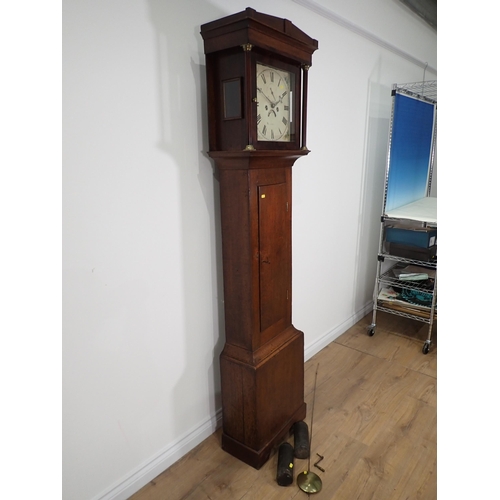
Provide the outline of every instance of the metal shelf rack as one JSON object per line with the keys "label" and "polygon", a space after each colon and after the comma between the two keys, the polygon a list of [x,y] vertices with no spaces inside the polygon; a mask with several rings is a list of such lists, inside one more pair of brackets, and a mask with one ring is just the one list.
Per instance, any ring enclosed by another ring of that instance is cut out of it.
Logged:
{"label": "metal shelf rack", "polygon": [[[422,348],[424,355],[429,352],[432,342],[432,327],[437,318],[437,257],[430,259],[420,260],[417,254],[411,258],[396,255],[386,241],[386,228],[395,224],[406,226],[410,229],[425,228],[437,228],[437,214],[430,217],[427,212],[401,216],[399,211],[392,208],[401,208],[397,203],[402,199],[401,192],[407,197],[408,183],[421,182],[421,197],[430,197],[434,167],[437,132],[436,119],[437,111],[437,81],[429,81],[393,85],[392,94],[393,99],[385,177],[384,196],[380,232],[377,269],[373,299],[373,319],[368,328],[368,335],[373,336],[376,330],[377,312],[383,312],[422,322],[429,325],[427,338]],[[392,301],[380,298],[380,290],[391,289],[397,294],[398,290],[414,292],[430,300],[430,306],[397,300]],[[432,277],[424,281],[399,280],[392,271],[406,265],[419,266],[424,273],[426,269],[432,270]],[[404,122],[395,120],[395,114],[402,113],[402,104],[396,109],[396,98],[401,103],[407,101],[412,103],[405,112],[410,112],[414,104],[417,113],[426,114],[425,121],[419,122],[420,116],[406,118],[411,125],[404,128]],[[427,161],[401,161],[402,156],[410,154],[415,148],[414,140],[421,141],[417,147],[426,148]],[[415,200],[415,189],[411,196],[406,202],[410,206]],[[410,144],[405,150],[405,140]],[[427,142],[421,140],[425,135]],[[413,133],[419,138],[414,139]]]}

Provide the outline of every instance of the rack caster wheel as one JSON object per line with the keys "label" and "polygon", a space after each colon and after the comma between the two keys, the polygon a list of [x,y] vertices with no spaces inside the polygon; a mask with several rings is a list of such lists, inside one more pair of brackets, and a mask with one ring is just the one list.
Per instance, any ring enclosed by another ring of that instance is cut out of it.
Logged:
{"label": "rack caster wheel", "polygon": [[367,332],[368,336],[370,336],[370,337],[374,335],[375,331],[375,324],[374,326],[373,324],[369,326]]}
{"label": "rack caster wheel", "polygon": [[422,353],[425,354],[423,355],[428,354],[430,347],[430,343],[426,342],[425,342],[422,348]]}

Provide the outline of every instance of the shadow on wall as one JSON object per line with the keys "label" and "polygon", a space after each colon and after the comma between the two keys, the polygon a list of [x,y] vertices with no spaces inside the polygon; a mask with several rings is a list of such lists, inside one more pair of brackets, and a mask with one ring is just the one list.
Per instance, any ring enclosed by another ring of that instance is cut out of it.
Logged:
{"label": "shadow on wall", "polygon": [[[224,323],[219,188],[208,154],[208,138],[205,65],[203,43],[200,33],[201,24],[228,15],[203,0],[191,0],[191,10],[184,7],[175,8],[176,3],[163,0],[149,0],[151,20],[156,30],[158,62],[159,100],[161,104],[161,137],[158,147],[170,156],[178,169],[180,210],[181,214],[183,267],[182,272],[183,282],[184,324],[186,329],[182,332],[166,332],[173,340],[171,356],[184,356],[180,364],[183,370],[172,394],[165,396],[170,398],[176,437],[186,433],[186,423],[193,419],[201,402],[188,396],[198,394],[192,390],[202,391],[204,384],[208,382],[206,389],[210,405],[204,413],[214,417],[221,406],[219,356],[224,344]],[[200,346],[206,346],[206,335],[211,333],[213,340],[213,350],[202,352]],[[195,41],[184,44],[188,33],[193,35]],[[212,325],[205,322],[208,317],[213,317]],[[207,287],[211,287],[211,298],[206,293]],[[200,24],[193,24],[193,19],[200,19]],[[199,248],[208,241],[210,246]],[[183,405],[176,405],[176,401],[183,401]]]}
{"label": "shadow on wall", "polygon": [[375,282],[381,214],[383,201],[384,183],[388,138],[392,102],[391,97],[391,87],[377,82],[380,65],[380,60],[368,82],[367,110],[365,144],[365,156],[360,189],[362,194],[361,198],[360,215],[358,233],[356,267],[354,281],[354,289],[353,305],[354,311],[361,311],[371,300],[372,296],[360,295],[366,290],[373,290]]}

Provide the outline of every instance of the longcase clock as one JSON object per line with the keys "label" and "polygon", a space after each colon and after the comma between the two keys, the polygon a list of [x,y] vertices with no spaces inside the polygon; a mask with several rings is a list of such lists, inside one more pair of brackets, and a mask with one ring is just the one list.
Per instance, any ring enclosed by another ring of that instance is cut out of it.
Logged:
{"label": "longcase clock", "polygon": [[248,8],[242,12],[202,25],[206,62],[209,135],[209,153],[218,170],[220,190],[226,341],[220,360],[223,422],[222,448],[234,456],[258,469],[267,461],[272,451],[285,437],[295,422],[305,419],[304,384],[304,334],[292,325],[292,260],[291,237],[292,209],[292,166],[297,159],[309,153],[306,143],[307,92],[308,72],[318,43],[287,20],[257,12]]}

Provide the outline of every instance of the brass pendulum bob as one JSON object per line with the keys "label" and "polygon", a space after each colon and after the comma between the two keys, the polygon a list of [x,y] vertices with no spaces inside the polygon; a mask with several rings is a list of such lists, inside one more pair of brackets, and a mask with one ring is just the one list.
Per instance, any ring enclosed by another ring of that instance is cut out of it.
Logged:
{"label": "brass pendulum bob", "polygon": [[309,470],[299,474],[297,478],[297,484],[301,490],[307,493],[315,493],[319,492],[322,488],[322,482],[320,477],[313,472]]}
{"label": "brass pendulum bob", "polygon": [[[322,488],[322,481],[320,477],[316,474],[310,470],[310,460],[311,452],[309,450],[308,470],[298,474],[297,480],[297,484],[300,489],[308,494],[313,493],[318,493]],[[319,363],[316,370],[315,379],[313,401],[313,405],[311,415],[311,423],[310,450],[312,449],[313,421],[316,389],[317,377],[319,367]]]}

